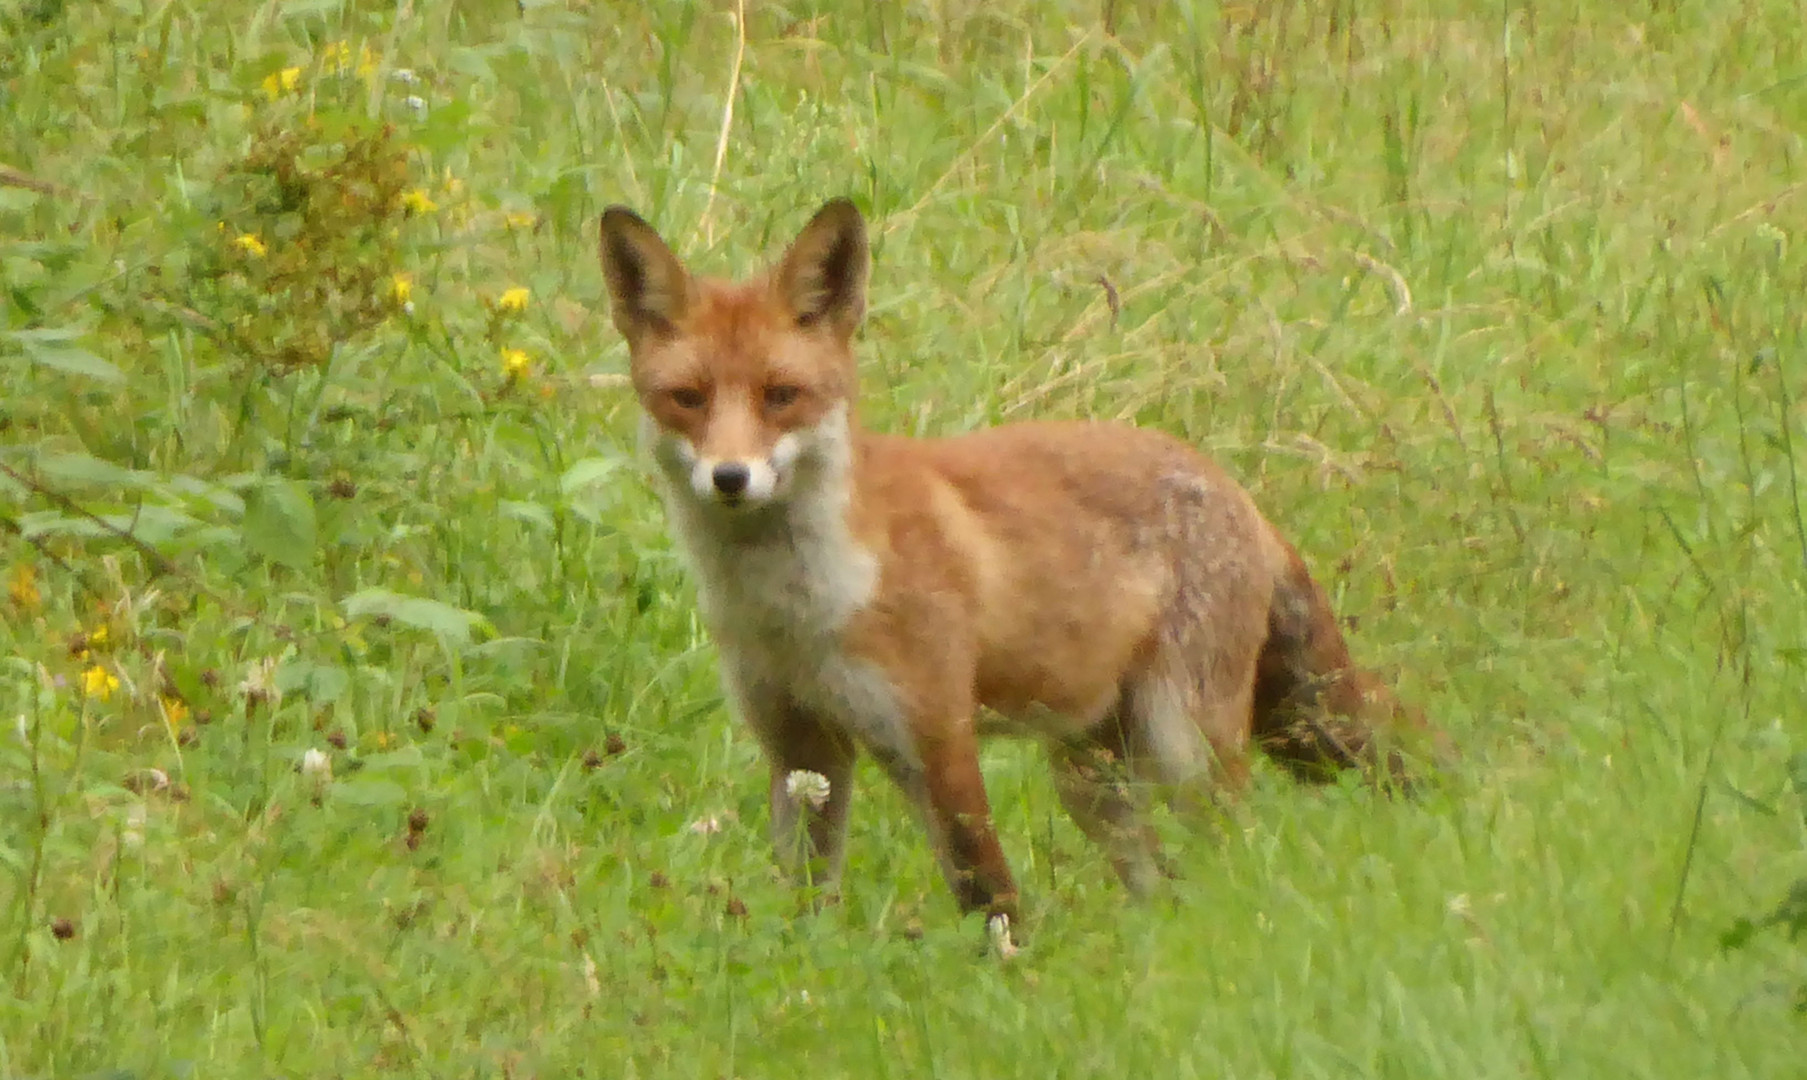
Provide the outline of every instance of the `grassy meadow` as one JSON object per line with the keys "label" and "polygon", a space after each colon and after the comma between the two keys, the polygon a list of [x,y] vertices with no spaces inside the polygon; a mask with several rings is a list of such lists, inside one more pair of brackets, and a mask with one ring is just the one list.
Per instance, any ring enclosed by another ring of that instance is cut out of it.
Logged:
{"label": "grassy meadow", "polygon": [[[712,3],[0,0],[0,1077],[304,1076],[877,1077],[1785,1077],[1807,1075],[1807,937],[1807,839],[1807,33],[1795,3],[1412,0],[1154,4],[1114,0]],[[1037,748],[1000,742],[985,757],[1004,842],[1025,890],[1026,952],[1001,964],[954,909],[904,803],[863,765],[842,904],[804,919],[768,856],[763,765],[724,710],[708,645],[635,449],[637,417],[594,251],[603,206],[634,206],[698,269],[744,272],[834,194],[851,194],[872,221],[875,268],[863,349],[866,424],[927,435],[1029,417],[1121,417],[1174,432],[1218,456],[1296,542],[1335,598],[1356,651],[1455,736],[1466,757],[1449,782],[1413,802],[1378,799],[1355,783],[1305,790],[1264,768],[1232,828],[1202,843],[1162,819],[1186,876],[1159,900],[1133,905],[1058,808]]]}

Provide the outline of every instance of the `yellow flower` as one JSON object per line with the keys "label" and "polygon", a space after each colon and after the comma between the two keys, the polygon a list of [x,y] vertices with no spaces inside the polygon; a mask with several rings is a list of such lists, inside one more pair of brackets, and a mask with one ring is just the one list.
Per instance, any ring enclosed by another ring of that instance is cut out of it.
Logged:
{"label": "yellow flower", "polygon": [[235,238],[233,245],[251,256],[261,258],[267,254],[267,245],[255,233],[244,233]]}
{"label": "yellow flower", "polygon": [[120,684],[119,679],[97,663],[84,671],[81,680],[82,689],[85,695],[104,701],[108,700]]}
{"label": "yellow flower", "polygon": [[41,596],[36,584],[35,568],[30,563],[21,563],[14,569],[9,582],[8,592],[13,604],[24,610],[35,610],[41,605]]}
{"label": "yellow flower", "polygon": [[448,166],[443,173],[443,188],[450,195],[455,195],[462,190],[463,186],[462,180],[453,175]]}
{"label": "yellow flower", "polygon": [[536,223],[537,219],[533,213],[520,211],[508,212],[505,218],[505,225],[511,229],[524,229],[533,227]]}
{"label": "yellow flower", "polygon": [[321,62],[323,69],[327,69],[337,73],[343,72],[350,64],[350,51],[348,45],[342,41],[328,43],[322,52]]}
{"label": "yellow flower", "polygon": [[374,737],[374,742],[378,750],[387,750],[395,744],[396,740],[392,733],[385,731],[378,731]]}
{"label": "yellow flower", "polygon": [[424,214],[433,212],[437,209],[437,205],[423,188],[414,188],[403,194],[402,199],[402,204],[405,210],[411,214]]}
{"label": "yellow flower", "polygon": [[110,639],[110,631],[108,625],[104,623],[96,626],[94,630],[87,635],[87,640],[91,647],[104,647]]}
{"label": "yellow flower", "polygon": [[520,286],[513,286],[503,292],[497,303],[498,310],[507,313],[518,313],[523,311],[527,308],[530,298],[530,289]]}
{"label": "yellow flower", "polygon": [[358,76],[367,79],[376,72],[379,60],[378,56],[370,47],[368,43],[364,43],[360,47],[357,69]]}
{"label": "yellow flower", "polygon": [[517,348],[501,348],[501,364],[505,375],[510,381],[522,378],[529,373],[531,366],[529,355],[525,350]]}
{"label": "yellow flower", "polygon": [[396,272],[390,279],[389,288],[390,298],[398,305],[406,305],[411,302],[412,290],[412,275],[405,272]]}
{"label": "yellow flower", "polygon": [[297,66],[284,68],[266,77],[262,82],[262,86],[269,99],[274,101],[286,93],[295,92],[300,84],[301,68]]}
{"label": "yellow flower", "polygon": [[172,729],[178,727],[188,718],[190,711],[188,705],[180,699],[165,695],[161,700],[163,711],[169,725]]}

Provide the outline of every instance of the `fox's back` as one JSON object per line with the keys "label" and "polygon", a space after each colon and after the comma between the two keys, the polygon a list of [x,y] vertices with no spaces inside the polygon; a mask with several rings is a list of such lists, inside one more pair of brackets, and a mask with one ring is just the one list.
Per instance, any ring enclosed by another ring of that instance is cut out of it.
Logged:
{"label": "fox's back", "polygon": [[1276,538],[1243,489],[1200,453],[1163,433],[1110,423],[1032,421],[937,440],[863,435],[855,468],[865,519],[855,530],[888,553],[878,601],[907,608],[960,597],[980,654],[980,698],[1007,715],[1041,704],[1085,724],[1111,705],[1126,672],[1181,623],[1212,621],[1227,639],[1260,638],[1274,578],[1284,559]]}

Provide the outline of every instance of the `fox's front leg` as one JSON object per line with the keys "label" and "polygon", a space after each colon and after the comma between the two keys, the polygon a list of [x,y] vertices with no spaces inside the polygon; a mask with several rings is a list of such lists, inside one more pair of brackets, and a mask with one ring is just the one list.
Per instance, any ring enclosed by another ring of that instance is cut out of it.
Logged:
{"label": "fox's front leg", "polygon": [[979,762],[979,745],[970,701],[921,712],[912,726],[913,761],[883,761],[887,770],[919,807],[932,836],[949,886],[963,912],[982,911],[990,918],[1002,915],[1012,924],[1017,918],[1018,892],[994,826]]}
{"label": "fox's front leg", "polygon": [[791,706],[765,739],[770,775],[771,836],[780,865],[799,886],[814,886],[819,897],[833,894],[842,869],[857,750],[849,738],[822,724],[805,710]]}
{"label": "fox's front leg", "polygon": [[760,740],[769,768],[770,833],[778,863],[795,884],[816,889],[812,902],[834,892],[842,869],[857,747],[846,735],[822,723],[817,716],[774,688],[744,685],[732,675],[724,680],[741,716]]}

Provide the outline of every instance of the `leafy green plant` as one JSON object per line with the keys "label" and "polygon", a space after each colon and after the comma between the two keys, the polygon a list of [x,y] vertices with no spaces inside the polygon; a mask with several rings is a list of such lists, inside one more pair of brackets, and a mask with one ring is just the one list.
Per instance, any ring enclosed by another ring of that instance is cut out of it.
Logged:
{"label": "leafy green plant", "polygon": [[[1769,913],[1756,918],[1741,917],[1722,935],[1721,942],[1726,949],[1746,948],[1761,932],[1776,931],[1782,933],[1791,944],[1799,944],[1807,933],[1807,875],[1797,878],[1786,894]],[[1789,760],[1789,777],[1797,799],[1802,826],[1807,829],[1807,752],[1798,752]],[[1794,988],[1794,1004],[1797,1012],[1807,1013],[1807,975]],[[1807,954],[1802,954],[1796,959],[1807,959]]]}

